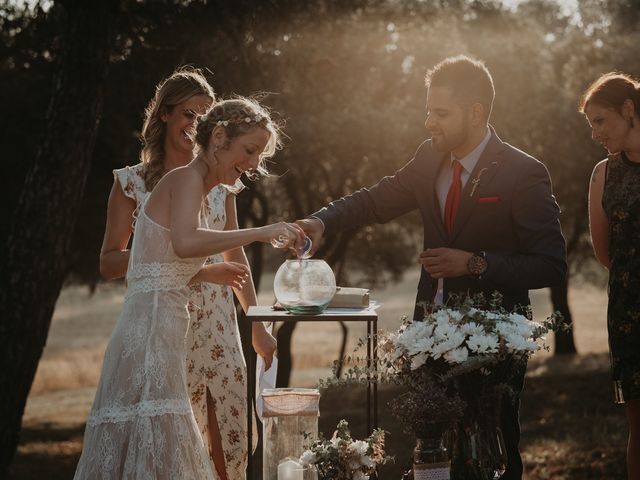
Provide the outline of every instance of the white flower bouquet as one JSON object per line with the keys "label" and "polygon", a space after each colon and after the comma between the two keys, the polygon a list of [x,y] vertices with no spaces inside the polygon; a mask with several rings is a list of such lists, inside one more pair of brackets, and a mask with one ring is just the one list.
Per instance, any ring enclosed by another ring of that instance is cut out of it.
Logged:
{"label": "white flower bouquet", "polygon": [[333,436],[330,440],[322,439],[317,440],[300,456],[300,462],[305,466],[314,465],[318,472],[320,480],[367,480],[375,472],[377,465],[386,463],[390,458],[385,455],[384,448],[385,432],[377,428],[366,440],[353,440],[350,435],[348,423],[341,419]]}
{"label": "white flower bouquet", "polygon": [[544,341],[546,333],[558,325],[558,316],[554,314],[543,323],[534,322],[526,316],[518,313],[508,312],[496,306],[498,301],[494,298],[493,309],[488,310],[477,308],[478,299],[468,299],[453,308],[446,306],[428,313],[419,321],[404,320],[402,325],[398,331],[383,335],[380,344],[381,359],[384,367],[398,373],[406,369],[415,370],[427,364],[441,377],[451,377],[479,369],[483,373],[489,374],[489,367],[505,359],[520,360],[528,358],[532,353],[544,347],[540,342]]}

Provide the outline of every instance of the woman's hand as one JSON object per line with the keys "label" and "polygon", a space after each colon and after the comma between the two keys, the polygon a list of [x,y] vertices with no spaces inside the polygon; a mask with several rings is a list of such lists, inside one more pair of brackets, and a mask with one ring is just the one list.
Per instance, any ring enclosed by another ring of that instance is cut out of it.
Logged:
{"label": "woman's hand", "polygon": [[262,241],[266,243],[270,243],[277,248],[288,248],[294,252],[298,257],[302,255],[305,245],[305,241],[306,235],[300,226],[294,223],[281,222],[261,227],[263,236]]}
{"label": "woman's hand", "polygon": [[277,347],[277,342],[274,336],[270,334],[262,323],[258,322],[252,324],[252,345],[257,354],[263,358],[265,365],[265,371],[269,369],[272,363],[274,354]]}
{"label": "woman's hand", "polygon": [[241,290],[249,278],[249,270],[247,266],[236,262],[221,262],[219,263],[205,265],[191,281],[190,284],[204,282],[225,285]]}

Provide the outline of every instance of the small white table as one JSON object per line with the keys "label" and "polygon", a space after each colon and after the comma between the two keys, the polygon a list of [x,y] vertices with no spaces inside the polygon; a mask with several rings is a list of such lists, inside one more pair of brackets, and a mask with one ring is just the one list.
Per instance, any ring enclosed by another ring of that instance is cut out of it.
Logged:
{"label": "small white table", "polygon": [[[250,322],[329,322],[333,321],[344,322],[367,322],[367,367],[375,370],[377,366],[377,326],[378,316],[376,310],[372,307],[359,309],[349,308],[329,308],[317,315],[292,314],[284,310],[277,310],[270,306],[250,306],[246,316]],[[247,388],[248,406],[247,410],[248,440],[248,454],[247,480],[253,480],[252,433],[253,400],[255,396],[255,366],[251,361],[247,368]],[[378,395],[377,382],[374,380],[367,383],[367,433],[378,426]]]}

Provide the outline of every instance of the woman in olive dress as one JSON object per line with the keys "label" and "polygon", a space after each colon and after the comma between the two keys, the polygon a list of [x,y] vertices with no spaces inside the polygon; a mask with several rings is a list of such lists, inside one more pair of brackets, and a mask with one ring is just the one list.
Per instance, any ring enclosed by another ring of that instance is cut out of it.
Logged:
{"label": "woman in olive dress", "polygon": [[593,139],[605,147],[609,155],[595,166],[591,178],[589,198],[590,231],[595,254],[599,262],[609,270],[608,332],[615,401],[625,405],[629,427],[629,436],[627,452],[628,479],[640,480],[640,83],[624,73],[611,72],[598,78],[584,94],[580,107],[581,112],[585,114],[592,129]]}

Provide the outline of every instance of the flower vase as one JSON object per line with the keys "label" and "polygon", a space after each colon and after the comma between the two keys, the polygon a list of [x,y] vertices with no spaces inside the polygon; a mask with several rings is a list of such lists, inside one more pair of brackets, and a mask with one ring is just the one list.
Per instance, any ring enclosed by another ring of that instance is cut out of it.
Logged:
{"label": "flower vase", "polygon": [[443,441],[443,436],[447,429],[447,424],[434,423],[429,425],[425,431],[416,434],[416,444],[413,454],[413,480],[450,480],[450,469],[451,465],[448,453]]}
{"label": "flower vase", "polygon": [[503,390],[497,388],[491,391],[483,393],[472,399],[468,399],[463,418],[451,438],[452,450],[452,480],[496,480],[505,472],[507,461],[505,445],[500,426],[500,412]]}

